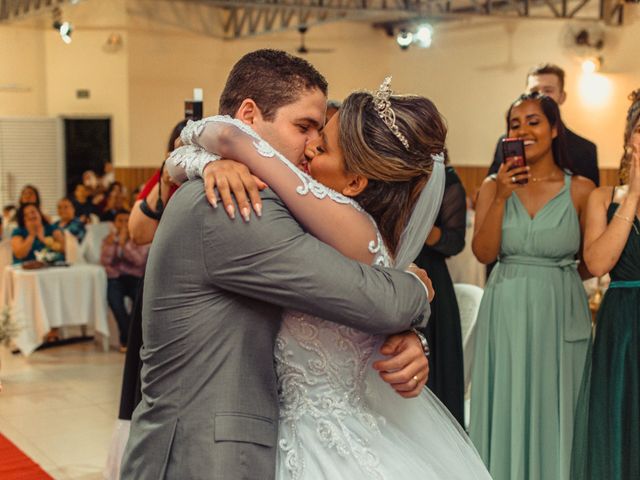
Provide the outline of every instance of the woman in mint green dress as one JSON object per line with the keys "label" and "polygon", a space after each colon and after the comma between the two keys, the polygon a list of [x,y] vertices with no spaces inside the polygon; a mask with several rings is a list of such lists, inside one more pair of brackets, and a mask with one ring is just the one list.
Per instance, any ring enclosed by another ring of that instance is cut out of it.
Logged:
{"label": "woman in mint green dress", "polygon": [[593,348],[591,376],[585,379],[578,408],[589,412],[588,424],[576,424],[572,470],[572,478],[578,480],[640,480],[640,222],[637,218],[640,214],[640,88],[631,94],[632,104],[628,112],[624,138],[625,151],[620,170],[621,187],[601,187],[591,194],[588,202],[584,258],[591,272],[599,276],[610,273],[612,282],[604,297],[597,316],[595,342]]}
{"label": "woman in mint green dress", "polygon": [[472,247],[475,255],[483,264],[499,260],[488,281],[478,315],[476,344],[471,387],[470,435],[494,480],[567,480],[569,476],[575,409],[591,339],[591,317],[579,270],[585,276],[589,275],[582,265],[578,269],[576,258],[580,250],[582,225],[587,199],[594,186],[590,180],[569,174],[564,131],[557,104],[549,97],[531,94],[521,96],[511,107],[507,116],[508,136],[524,139],[528,167],[511,168],[514,162],[503,163],[495,177],[489,177],[482,186],[477,204],[476,225]]}

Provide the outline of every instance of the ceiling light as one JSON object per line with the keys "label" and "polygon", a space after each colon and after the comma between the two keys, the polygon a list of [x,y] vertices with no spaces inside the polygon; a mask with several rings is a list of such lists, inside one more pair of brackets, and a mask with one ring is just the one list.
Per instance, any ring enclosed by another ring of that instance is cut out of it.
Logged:
{"label": "ceiling light", "polygon": [[415,37],[415,42],[420,46],[424,48],[428,48],[432,45],[433,28],[430,24],[426,23],[419,26],[416,32]]}
{"label": "ceiling light", "polygon": [[413,37],[414,37],[413,33],[407,31],[403,29],[403,31],[402,29],[398,35],[397,34],[396,40],[401,49],[405,50],[410,46],[413,41]]}
{"label": "ceiling light", "polygon": [[582,63],[582,69],[583,73],[590,74],[600,71],[602,60],[600,57],[591,57],[586,59]]}
{"label": "ceiling light", "polygon": [[58,31],[64,43],[69,44],[72,42],[71,36],[73,29],[72,25],[66,21],[62,22],[62,11],[58,8],[53,9],[53,22],[52,27]]}

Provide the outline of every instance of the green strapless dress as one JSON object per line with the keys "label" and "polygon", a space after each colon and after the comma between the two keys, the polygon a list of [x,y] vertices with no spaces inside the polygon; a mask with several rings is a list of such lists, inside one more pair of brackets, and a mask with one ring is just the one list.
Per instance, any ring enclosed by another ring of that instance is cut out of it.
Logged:
{"label": "green strapless dress", "polygon": [[[572,470],[572,478],[576,480],[640,480],[640,234],[640,221],[636,220],[620,258],[610,273],[612,282],[603,299],[597,317],[590,378],[586,376],[579,402],[579,409],[589,414],[587,423],[576,423],[576,429]],[[610,222],[618,207],[617,203],[611,203],[607,215]]]}
{"label": "green strapless dress", "polygon": [[570,194],[571,177],[566,175],[564,187],[532,219],[515,193],[506,202],[502,228],[502,242],[499,260],[488,281],[479,312],[474,363],[472,376],[470,436],[495,480],[564,480],[569,479],[575,410],[591,340],[591,318],[586,294],[577,271],[575,257],[580,247],[580,225]]}

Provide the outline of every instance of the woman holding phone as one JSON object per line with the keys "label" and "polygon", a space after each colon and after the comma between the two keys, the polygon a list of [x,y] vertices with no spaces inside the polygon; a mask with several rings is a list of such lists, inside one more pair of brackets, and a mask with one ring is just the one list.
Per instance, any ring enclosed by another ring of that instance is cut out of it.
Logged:
{"label": "woman holding phone", "polygon": [[481,188],[477,204],[475,229],[472,247],[478,260],[486,264],[498,260],[487,284],[478,315],[476,347],[473,368],[470,435],[495,480],[569,479],[569,475],[575,407],[591,339],[591,323],[587,297],[581,282],[581,275],[589,276],[583,265],[578,268],[576,258],[580,251],[587,198],[595,186],[590,180],[570,173],[563,126],[557,104],[550,97],[529,94],[519,97],[511,106],[507,115],[508,136],[522,140],[526,166],[513,166],[517,160],[508,157],[495,176],[488,177]]}

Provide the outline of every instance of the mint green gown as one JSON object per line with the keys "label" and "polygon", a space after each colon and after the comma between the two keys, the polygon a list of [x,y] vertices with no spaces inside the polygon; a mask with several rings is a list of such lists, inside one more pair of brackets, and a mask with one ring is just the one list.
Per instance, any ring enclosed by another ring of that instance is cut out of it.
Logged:
{"label": "mint green gown", "polygon": [[515,193],[506,202],[502,228],[502,241],[499,260],[488,281],[478,315],[476,344],[471,389],[471,412],[470,435],[494,480],[568,480],[569,476],[575,409],[591,339],[591,318],[586,294],[576,268],[575,257],[580,247],[580,229],[578,216],[571,199],[570,189],[571,177],[566,175],[564,187],[532,219]]}

